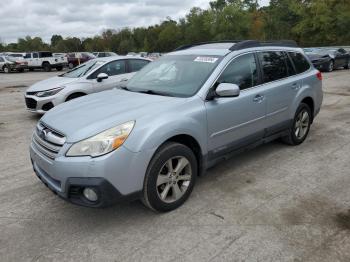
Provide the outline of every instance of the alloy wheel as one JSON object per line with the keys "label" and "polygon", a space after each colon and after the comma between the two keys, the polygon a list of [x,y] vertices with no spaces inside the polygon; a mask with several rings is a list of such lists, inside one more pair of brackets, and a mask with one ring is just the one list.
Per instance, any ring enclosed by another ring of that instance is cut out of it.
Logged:
{"label": "alloy wheel", "polygon": [[334,70],[334,64],[332,60],[329,64],[329,66],[328,71],[331,72]]}
{"label": "alloy wheel", "polygon": [[301,140],[304,138],[308,131],[310,124],[310,117],[307,111],[306,110],[302,110],[298,115],[295,123],[294,130],[295,135],[297,139]]}
{"label": "alloy wheel", "polygon": [[192,170],[191,165],[187,158],[180,156],[176,156],[178,157],[173,157],[166,161],[158,174],[157,181],[157,192],[159,197],[163,202],[170,203],[174,202],[180,199],[184,195],[188,188],[190,184],[192,176]]}

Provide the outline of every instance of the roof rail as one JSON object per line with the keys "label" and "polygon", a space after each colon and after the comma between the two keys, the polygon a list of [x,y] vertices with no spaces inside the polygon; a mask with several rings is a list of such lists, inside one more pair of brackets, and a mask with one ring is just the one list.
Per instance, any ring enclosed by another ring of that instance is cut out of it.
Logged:
{"label": "roof rail", "polygon": [[235,44],[230,48],[230,51],[235,51],[239,50],[244,49],[255,47],[274,46],[293,47],[298,47],[297,42],[293,40],[289,40],[269,41],[264,41],[248,40],[244,40],[246,41],[242,41]]}
{"label": "roof rail", "polygon": [[183,45],[175,49],[174,51],[178,51],[183,50],[196,46],[209,44],[224,43],[238,43],[242,41],[243,40],[222,40],[220,41],[213,41],[199,42],[199,43]]}
{"label": "roof rail", "polygon": [[294,47],[298,47],[296,41],[292,40],[288,40],[268,41],[246,40],[224,40],[222,41],[213,41],[196,43],[196,44],[183,45],[174,50],[174,51],[178,51],[188,49],[195,46],[203,45],[207,44],[224,43],[233,43],[233,46],[228,50],[233,51],[255,47],[274,46]]}

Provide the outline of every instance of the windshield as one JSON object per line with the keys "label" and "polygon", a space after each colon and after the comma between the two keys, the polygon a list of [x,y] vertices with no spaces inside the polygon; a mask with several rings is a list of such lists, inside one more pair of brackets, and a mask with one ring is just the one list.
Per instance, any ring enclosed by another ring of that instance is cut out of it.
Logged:
{"label": "windshield", "polygon": [[86,75],[92,71],[94,69],[100,66],[106,62],[102,61],[91,60],[87,62],[82,64],[79,66],[61,75],[61,76],[65,77],[74,78],[78,78]]}
{"label": "windshield", "polygon": [[147,65],[128,82],[126,88],[132,91],[138,92],[159,93],[165,95],[181,97],[188,97],[194,95],[204,83],[218,64],[221,59],[217,56],[206,56],[184,55],[169,55]]}

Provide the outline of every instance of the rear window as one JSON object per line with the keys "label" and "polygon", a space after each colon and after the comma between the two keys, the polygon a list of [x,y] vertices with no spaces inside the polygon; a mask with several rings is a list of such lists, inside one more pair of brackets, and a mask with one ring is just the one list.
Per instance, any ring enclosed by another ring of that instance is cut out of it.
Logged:
{"label": "rear window", "polygon": [[146,60],[144,60],[130,59],[129,62],[129,67],[130,72],[136,72],[140,70],[146,65],[150,62]]}
{"label": "rear window", "polygon": [[296,52],[289,52],[289,56],[290,56],[294,64],[296,70],[298,74],[301,73],[302,73],[310,69],[310,65],[306,58],[305,58],[303,54]]}

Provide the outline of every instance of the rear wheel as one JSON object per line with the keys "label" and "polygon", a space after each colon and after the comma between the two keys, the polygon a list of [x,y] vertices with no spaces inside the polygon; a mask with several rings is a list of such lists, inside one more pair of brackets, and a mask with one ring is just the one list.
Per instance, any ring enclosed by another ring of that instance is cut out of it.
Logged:
{"label": "rear wheel", "polygon": [[143,191],[143,203],[152,210],[163,212],[174,210],[183,204],[187,199],[191,193],[194,186],[198,170],[196,158],[191,149],[184,145],[179,143],[169,142],[160,147],[152,159],[146,173]]}
{"label": "rear wheel", "polygon": [[350,58],[344,68],[346,69],[350,69]]}
{"label": "rear wheel", "polygon": [[68,65],[69,69],[73,69],[74,68],[74,64],[73,63],[69,63]]}
{"label": "rear wheel", "polygon": [[48,63],[47,62],[43,63],[43,66],[42,66],[45,72],[50,72],[51,70],[51,65]]}
{"label": "rear wheel", "polygon": [[289,132],[288,136],[282,138],[283,141],[288,144],[293,145],[298,145],[304,142],[309,132],[312,120],[312,116],[310,108],[307,104],[303,103],[301,103],[296,112],[293,122],[292,126],[289,130]]}

